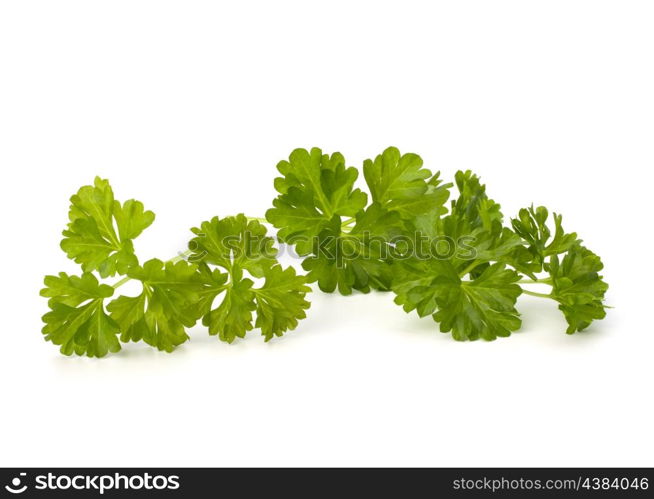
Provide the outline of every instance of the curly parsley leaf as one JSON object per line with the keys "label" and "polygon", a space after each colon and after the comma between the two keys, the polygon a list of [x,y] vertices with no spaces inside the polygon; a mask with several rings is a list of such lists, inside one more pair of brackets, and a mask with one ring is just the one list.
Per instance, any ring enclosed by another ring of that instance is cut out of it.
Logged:
{"label": "curly parsley leaf", "polygon": [[344,232],[339,218],[335,216],[314,241],[312,254],[303,261],[303,268],[308,271],[309,282],[317,282],[320,289],[325,292],[332,292],[337,288],[341,294],[347,295],[356,290],[366,293],[371,289],[386,290],[390,289],[391,278],[390,263],[391,243],[394,237],[402,233],[402,224],[399,214],[387,211],[375,203],[357,214],[354,227],[348,232]]}
{"label": "curly parsley leaf", "polygon": [[306,277],[298,275],[291,266],[285,269],[278,264],[266,270],[265,281],[262,287],[254,290],[255,295],[257,320],[255,326],[260,328],[266,342],[276,336],[282,336],[284,332],[294,329],[298,326],[298,321],[306,317],[306,310],[311,305],[305,299],[306,294],[311,290],[306,284]]}
{"label": "curly parsley leaf", "polygon": [[457,199],[452,201],[450,213],[444,217],[438,216],[431,220],[431,226],[426,226],[429,237],[427,251],[422,248],[411,257],[393,263],[394,271],[393,290],[396,294],[396,303],[402,305],[407,312],[414,310],[421,316],[431,315],[439,323],[442,332],[452,332],[452,336],[458,340],[493,339],[504,336],[519,328],[521,323],[514,306],[522,288],[516,284],[520,277],[515,271],[506,268],[505,260],[523,240],[507,228],[502,227],[502,216],[499,205],[487,197],[484,186],[479,182],[479,178],[469,172],[457,172],[455,179],[459,195]]}
{"label": "curly parsley leaf", "polygon": [[139,264],[135,255],[132,241],[151,225],[155,217],[153,212],[145,210],[141,201],[129,200],[122,204],[114,199],[113,191],[108,181],[97,177],[93,185],[84,186],[70,199],[69,222],[68,227],[63,233],[64,238],[61,242],[61,247],[71,259],[80,264],[85,272],[98,271],[102,277],[113,276],[117,273],[124,275],[132,267]]}
{"label": "curly parsley leaf", "polygon": [[[50,311],[43,316],[45,339],[60,346],[62,353],[102,357],[121,348],[120,341],[143,341],[167,353],[190,338],[187,332],[200,318],[212,334],[229,343],[258,327],[266,342],[295,328],[306,315],[308,282],[316,282],[323,291],[339,290],[343,294],[393,289],[396,303],[423,316],[429,315],[457,340],[493,339],[508,336],[522,325],[514,304],[521,293],[555,299],[568,322],[568,334],[582,330],[607,314],[604,299],[608,286],[599,273],[603,267],[600,258],[582,245],[576,234],[563,231],[560,215],[553,214],[554,227],[548,226],[549,211],[543,207],[522,209],[509,228],[504,226],[500,205],[488,197],[485,186],[471,171],[458,171],[454,177],[458,196],[446,208],[451,186],[424,167],[420,157],[391,147],[373,159],[364,161],[363,171],[372,202],[367,206],[368,195],[355,187],[359,171],[346,165],[341,153],[323,154],[320,149],[296,150],[277,166],[282,176],[274,180],[278,195],[265,217],[278,229],[279,240],[294,244],[309,275],[303,276],[279,264],[273,242],[261,224],[242,215],[208,220],[193,230],[190,263],[177,258],[165,263],[155,259],[140,266],[132,243],[155,218],[139,201],[117,202],[108,181],[98,178],[71,198],[69,223],[60,246],[84,271],[81,276],[47,276],[41,294],[49,298]],[[142,288],[138,296],[121,296],[110,301],[116,289],[129,279],[140,281]],[[532,283],[552,285],[551,294],[538,293],[523,287]],[[99,283],[95,271],[102,277],[126,276],[112,286]],[[545,271],[549,277],[536,277]]]}
{"label": "curly parsley leaf", "polygon": [[121,296],[110,303],[107,308],[115,322],[120,326],[122,342],[135,342],[142,341],[162,351],[171,352],[178,346],[189,339],[186,329],[195,325],[201,314],[198,304],[202,293],[206,290],[206,281],[198,271],[196,266],[183,261],[165,263],[157,259],[148,260],[142,267],[132,268],[128,276],[141,282],[142,292],[136,297]]}
{"label": "curly parsley leaf", "polygon": [[248,220],[243,213],[235,216],[222,218],[215,217],[209,221],[203,222],[200,227],[191,229],[196,236],[190,241],[189,246],[193,253],[191,260],[219,266],[228,271],[236,268],[246,270],[255,277],[263,277],[265,269],[275,264],[277,251],[274,245],[274,240],[266,235],[266,228],[256,220]]}
{"label": "curly parsley leaf", "polygon": [[244,338],[247,332],[253,329],[252,320],[252,313],[256,308],[252,287],[254,283],[251,279],[245,278],[237,274],[232,276],[232,281],[226,286],[223,298],[220,304],[206,313],[203,318],[203,324],[208,327],[210,335],[218,335],[220,340],[231,343],[237,338]]}
{"label": "curly parsley leaf", "polygon": [[[254,283],[251,279],[244,277],[243,271],[247,270],[253,277],[263,277],[265,270],[276,263],[276,251],[273,247],[273,239],[266,236],[266,228],[256,221],[250,221],[242,214],[232,217],[221,218],[216,217],[201,224],[199,228],[193,228],[192,232],[197,235],[190,241],[189,246],[193,252],[190,260],[199,262],[207,275],[211,274],[214,285],[207,290],[203,318],[203,324],[208,327],[210,335],[218,335],[221,340],[231,343],[238,337],[243,338],[247,332],[253,329],[252,320],[252,311],[256,309],[252,287]],[[224,292],[221,302],[216,308],[212,308],[216,297]],[[224,270],[224,274],[218,269],[211,270],[210,265],[218,266]]]}
{"label": "curly parsley leaf", "polygon": [[[604,268],[600,258],[582,245],[576,233],[566,233],[563,228],[561,215],[554,214],[554,235],[548,223],[549,213],[545,206],[536,208],[532,207],[520,210],[518,218],[512,220],[513,230],[523,239],[523,246],[518,247],[508,260],[515,269],[529,277],[533,282],[553,286],[550,294],[538,293],[525,289],[525,294],[541,297],[547,297],[556,300],[568,323],[567,333],[571,334],[585,329],[595,320],[602,319],[606,316],[605,295],[608,287],[599,272]],[[549,277],[540,279],[535,275],[544,271],[549,273]]]}
{"label": "curly parsley leaf", "polygon": [[551,278],[552,290],[551,297],[559,303],[559,308],[563,313],[569,326],[566,332],[570,334],[584,330],[595,320],[603,319],[606,314],[606,307],[603,302],[608,285],[599,273],[603,268],[603,264],[598,256],[586,248],[580,245],[574,245],[560,261],[558,255],[553,255],[546,266]]}
{"label": "curly parsley leaf", "polygon": [[273,208],[267,211],[266,218],[272,225],[279,229],[278,235],[279,241],[295,244],[299,254],[303,255],[310,254],[312,247],[312,239],[318,236],[331,222],[334,216],[353,217],[367,204],[367,195],[359,189],[353,188],[358,175],[357,169],[345,166],[345,159],[339,152],[331,155],[324,154],[317,147],[310,150],[296,149],[290,155],[288,161],[282,161],[276,166],[283,176],[275,179],[275,188],[280,194],[273,202]]}
{"label": "curly parsley leaf", "polygon": [[547,208],[540,206],[536,208],[532,207],[520,209],[518,218],[511,220],[512,226],[516,233],[522,237],[529,244],[531,249],[539,256],[541,261],[548,256],[564,253],[577,243],[579,242],[576,233],[565,233],[562,226],[562,216],[555,213],[553,216],[555,225],[555,233],[553,237],[547,223],[549,215]]}
{"label": "curly parsley leaf", "polygon": [[71,276],[63,272],[56,276],[47,276],[44,281],[46,287],[41,290],[41,295],[49,298],[48,304],[50,311],[43,316],[44,326],[42,330],[46,340],[60,346],[61,353],[65,355],[77,354],[92,357],[102,357],[111,352],[118,352],[121,348],[117,335],[119,328],[113,319],[106,314],[103,302],[114,294],[114,288],[100,283],[92,273],[85,273],[80,276]]}
{"label": "curly parsley leaf", "polygon": [[459,197],[451,202],[450,213],[443,217],[439,215],[430,220],[423,219],[418,229],[421,234],[426,237],[429,244],[427,248],[419,248],[423,258],[433,257],[449,260],[456,270],[464,275],[470,272],[473,277],[479,275],[492,261],[507,263],[515,249],[522,243],[522,239],[508,228],[502,226],[502,215],[499,204],[487,197],[485,186],[481,184],[478,177],[469,171],[459,171],[455,176]]}
{"label": "curly parsley leaf", "polygon": [[[337,290],[344,295],[355,291],[390,290],[391,273],[389,266],[389,253],[392,249],[392,238],[408,230],[402,220],[409,221],[421,214],[445,212],[443,205],[449,197],[448,185],[443,185],[438,177],[422,167],[422,160],[415,154],[401,155],[398,149],[390,147],[374,160],[364,162],[364,175],[371,192],[373,203],[365,209],[367,196],[353,186],[359,172],[353,168],[345,168],[345,160],[341,154],[325,155],[318,149],[293,151],[289,161],[280,162],[278,169],[284,176],[275,180],[275,186],[280,195],[274,202],[274,208],[268,211],[267,218],[279,231],[278,236],[281,241],[294,244],[299,254],[306,257],[302,267],[309,272],[309,279],[326,292]],[[353,217],[342,223],[342,216]]]}
{"label": "curly parsley leaf", "polygon": [[397,296],[395,302],[400,305],[408,312],[414,310],[422,317],[432,315],[435,321],[439,323],[441,332],[451,332],[454,339],[463,341],[480,339],[491,340],[509,335],[520,327],[521,323],[515,305],[517,298],[521,293],[521,288],[516,283],[521,277],[501,263],[490,264],[478,275],[468,280],[463,280],[452,263],[446,260],[431,259],[421,261],[399,262],[393,265],[397,276],[393,289]]}
{"label": "curly parsley leaf", "polygon": [[479,177],[469,170],[467,171],[458,171],[455,175],[455,181],[459,194],[458,198],[451,203],[451,217],[455,218],[461,226],[465,226],[467,231],[481,227],[488,230],[498,223],[502,224],[503,218],[500,205],[493,200],[489,198],[486,192],[486,186],[482,184]]}
{"label": "curly parsley leaf", "polygon": [[[277,251],[273,246],[273,239],[267,236],[265,227],[256,221],[249,220],[241,214],[234,217],[215,218],[191,230],[197,235],[189,243],[192,253],[191,260],[198,262],[201,272],[205,277],[206,288],[200,301],[204,325],[208,327],[210,335],[218,335],[221,340],[231,343],[237,338],[243,338],[253,327],[253,311],[257,312],[256,327],[260,328],[266,341],[296,327],[299,319],[304,318],[304,310],[310,305],[303,299],[309,290],[304,276],[298,276],[292,268],[284,269],[278,265],[276,258]],[[252,278],[265,278],[264,285],[255,289],[253,280],[245,276],[246,271]],[[215,299],[222,294],[220,304],[214,307]],[[211,266],[219,266],[222,271]]]}
{"label": "curly parsley leaf", "polygon": [[411,220],[415,217],[428,213],[436,215],[447,211],[443,206],[449,198],[449,184],[441,185],[438,172],[433,177],[429,169],[423,168],[423,159],[416,154],[410,153],[402,155],[396,147],[389,147],[373,160],[368,159],[364,161],[363,170],[366,182],[370,190],[373,202],[377,203],[386,210],[398,212],[402,218]]}
{"label": "curly parsley leaf", "polygon": [[440,323],[441,332],[451,331],[455,340],[474,340],[480,338],[491,341],[499,337],[506,337],[521,327],[521,321],[515,307],[516,301],[522,290],[516,283],[520,278],[516,272],[507,268],[501,263],[494,263],[486,268],[480,275],[468,281],[463,281],[452,269],[437,278],[434,283],[436,290],[437,311],[433,318]]}
{"label": "curly parsley leaf", "polygon": [[555,232],[553,237],[547,223],[549,216],[548,209],[542,206],[536,208],[532,207],[520,209],[518,217],[510,221],[516,234],[524,240],[525,245],[516,250],[510,263],[518,270],[533,278],[535,274],[541,272],[546,259],[551,256],[565,253],[575,245],[580,243],[576,233],[565,233],[562,226],[562,216],[554,213]]}

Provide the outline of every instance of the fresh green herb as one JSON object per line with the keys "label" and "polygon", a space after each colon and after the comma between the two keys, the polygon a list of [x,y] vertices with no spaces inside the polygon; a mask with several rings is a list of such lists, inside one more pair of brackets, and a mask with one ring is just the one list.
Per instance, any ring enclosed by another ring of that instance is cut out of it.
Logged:
{"label": "fresh green herb", "polygon": [[332,292],[337,288],[342,295],[350,294],[354,291],[390,290],[392,277],[390,252],[392,239],[402,236],[415,217],[441,213],[449,194],[446,185],[441,185],[438,173],[432,176],[429,170],[422,168],[422,159],[414,154],[401,155],[398,149],[390,147],[374,160],[365,160],[364,165],[365,180],[371,192],[372,203],[368,206],[368,195],[353,187],[359,172],[353,167],[345,168],[345,159],[339,152],[330,156],[315,147],[310,152],[303,149],[294,150],[287,161],[281,161],[277,168],[283,176],[275,179],[275,187],[279,194],[265,218],[279,230],[278,237],[280,241],[294,245],[299,255],[307,257],[303,263],[310,282],[317,282],[321,291]]}
{"label": "fresh green herb", "polygon": [[[221,340],[231,343],[238,337],[243,338],[248,331],[253,329],[252,313],[256,312],[256,327],[260,328],[266,341],[296,327],[299,320],[305,318],[305,311],[310,305],[304,298],[310,290],[303,276],[298,276],[292,267],[284,269],[277,263],[273,239],[266,236],[266,228],[255,220],[248,220],[243,214],[223,219],[215,218],[192,230],[197,236],[191,240],[192,259],[199,261],[201,274],[207,276],[208,285],[205,297],[202,301],[203,323],[212,335],[218,334]],[[245,276],[246,271],[252,278],[264,278],[262,287],[256,287],[253,280]],[[224,293],[221,303],[215,308],[210,307],[220,293]]]}
{"label": "fresh green herb", "polygon": [[45,281],[46,288],[42,290],[41,295],[50,298],[48,303],[51,310],[42,317],[45,324],[43,331],[46,339],[61,347],[61,353],[68,355],[74,354],[101,357],[110,352],[116,352],[121,349],[117,336],[120,327],[105,312],[105,300],[113,295],[115,289],[105,284],[100,284],[92,273],[84,273],[80,276],[69,276],[63,272],[56,276],[46,276]]}
{"label": "fresh green herb", "polygon": [[114,276],[116,273],[125,274],[129,268],[138,263],[132,241],[154,222],[155,215],[150,211],[145,211],[142,202],[130,200],[122,204],[115,200],[112,189],[107,180],[96,178],[93,186],[83,186],[71,199],[68,228],[64,232],[61,247],[71,259],[80,264],[85,272],[98,271],[102,277]]}
{"label": "fresh green herb", "polygon": [[558,255],[553,255],[547,265],[552,290],[549,296],[559,303],[559,308],[563,313],[569,325],[567,333],[571,334],[587,328],[593,320],[603,319],[606,314],[603,302],[608,286],[598,273],[603,269],[603,265],[599,257],[583,246],[575,245],[566,253],[560,263]]}
{"label": "fresh green herb", "polygon": [[436,244],[447,241],[448,245],[443,252],[438,246],[432,248],[427,258],[415,254],[394,263],[394,284],[393,289],[397,296],[395,301],[407,311],[416,310],[420,316],[433,315],[434,320],[440,323],[441,332],[452,332],[453,337],[458,340],[492,339],[509,335],[520,327],[521,321],[515,305],[522,288],[516,283],[521,279],[518,273],[508,268],[505,262],[508,257],[523,241],[508,228],[502,227],[502,217],[499,205],[487,197],[485,188],[471,172],[457,172],[456,179],[459,196],[452,204],[448,215],[432,217],[430,231]]}
{"label": "fresh green herb", "polygon": [[[438,173],[432,175],[416,154],[402,154],[392,146],[375,158],[364,162],[363,173],[373,201],[370,205],[355,187],[356,170],[345,167],[342,155],[323,155],[319,149],[297,150],[277,167],[284,176],[275,180],[275,187],[279,193],[266,219],[279,229],[280,240],[294,245],[304,259],[303,266],[308,272],[308,278],[326,292],[337,290],[342,294],[392,289],[396,296],[395,301],[408,312],[415,310],[421,316],[431,315],[443,332],[451,332],[456,340],[493,339],[510,335],[522,325],[516,306],[518,297],[523,294],[556,300],[569,324],[568,334],[582,330],[605,315],[604,295],[608,287],[599,273],[603,266],[598,257],[582,246],[576,234],[563,232],[561,215],[554,215],[554,229],[548,226],[549,213],[545,207],[523,209],[506,227],[500,205],[488,197],[485,185],[470,171],[455,173],[455,184],[459,195],[445,208],[453,184],[443,184]],[[347,183],[334,190],[331,173],[335,156],[341,171],[349,171]],[[312,170],[313,184],[297,183],[296,177]],[[335,206],[347,206],[347,213],[325,209],[325,196]],[[550,294],[534,291],[529,284],[553,286]],[[301,215],[310,212],[313,231],[306,230],[307,219]],[[339,203],[354,196],[358,203]],[[303,209],[299,210],[293,199],[301,199]]]}
{"label": "fresh green herb", "polygon": [[[121,349],[121,343],[142,341],[162,351],[170,352],[189,339],[188,330],[200,320],[223,341],[231,342],[256,326],[267,341],[297,327],[310,303],[304,299],[309,290],[305,277],[297,274],[293,268],[284,268],[277,262],[273,239],[266,237],[265,226],[242,215],[204,222],[196,229],[185,254],[165,262],[155,258],[139,265],[132,242],[154,219],[154,214],[143,209],[142,203],[130,200],[122,204],[115,200],[108,181],[97,178],[93,186],[84,186],[71,199],[70,224],[63,234],[62,249],[83,268],[82,276],[70,276],[64,273],[47,277],[41,295],[49,298],[50,311],[43,316],[45,339],[59,345],[62,353],[101,357]],[[117,289],[130,280],[139,282],[142,290],[135,296],[114,296]],[[118,275],[124,276],[112,285],[100,283],[94,272],[103,277]],[[252,280],[244,277],[244,271],[264,282],[257,288]],[[214,303],[221,294],[222,300],[214,309]]]}
{"label": "fresh green herb", "polygon": [[[297,149],[277,167],[282,176],[274,180],[278,195],[264,219],[239,215],[205,221],[194,229],[188,252],[165,262],[154,258],[140,265],[132,243],[156,218],[138,201],[117,202],[108,181],[96,177],[94,185],[82,187],[71,199],[68,224],[60,247],[81,267],[81,275],[46,276],[42,296],[48,297],[49,312],[43,316],[45,339],[59,345],[62,353],[101,357],[120,350],[122,342],[142,342],[168,353],[189,339],[188,330],[201,320],[210,333],[229,343],[257,327],[266,341],[296,328],[309,307],[307,282],[315,282],[324,292],[393,291],[396,304],[423,317],[432,316],[442,332],[449,332],[456,340],[494,339],[510,335],[522,325],[516,302],[521,294],[555,300],[568,323],[567,334],[579,332],[606,315],[605,296],[608,286],[600,274],[604,266],[598,256],[583,246],[576,233],[565,233],[560,215],[553,214],[553,228],[549,222],[549,211],[544,207],[522,209],[506,226],[500,205],[489,198],[479,178],[470,171],[455,173],[456,198],[447,205],[453,184],[443,184],[439,173],[431,174],[417,154],[403,154],[393,146],[363,163],[363,175],[371,197],[355,186],[360,171],[347,165],[341,153],[325,154],[319,149]],[[266,221],[278,229],[277,240],[294,246],[307,273],[306,277],[279,265],[274,239],[266,234]],[[115,296],[116,290],[128,281],[137,281],[142,289],[134,296]],[[121,277],[110,286],[97,279],[117,276]],[[549,293],[535,290],[548,285]]]}
{"label": "fresh green herb", "polygon": [[129,269],[127,274],[129,278],[139,281],[141,285],[141,293],[136,296],[120,296],[108,304],[107,308],[120,330],[120,341],[125,342],[135,342],[142,341],[160,350],[169,352],[189,339],[185,329],[194,326],[199,317],[198,303],[207,286],[196,266],[183,261],[165,263],[157,259],[153,259],[140,266]]}

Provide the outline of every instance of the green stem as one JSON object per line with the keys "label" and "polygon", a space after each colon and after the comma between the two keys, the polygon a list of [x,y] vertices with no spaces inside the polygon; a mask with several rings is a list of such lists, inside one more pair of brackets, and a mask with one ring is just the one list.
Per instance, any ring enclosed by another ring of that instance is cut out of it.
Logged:
{"label": "green stem", "polygon": [[269,223],[265,218],[255,217],[246,217],[248,221],[256,221],[262,223]]}
{"label": "green stem", "polygon": [[116,289],[126,283],[131,280],[131,278],[126,276],[111,286],[115,289]]}
{"label": "green stem", "polygon": [[172,263],[176,263],[189,257],[193,254],[193,250],[188,250],[166,261],[164,264]]}
{"label": "green stem", "polygon": [[536,297],[545,298],[552,298],[552,296],[548,294],[534,292],[522,289],[522,293],[525,294]]}
{"label": "green stem", "polygon": [[356,222],[356,218],[354,217],[347,219],[346,220],[342,222],[341,227],[347,227],[351,225]]}
{"label": "green stem", "polygon": [[341,236],[347,236],[352,230],[352,224],[356,222],[356,218],[350,218],[341,223]]}
{"label": "green stem", "polygon": [[529,278],[530,279],[523,279],[517,282],[519,284],[551,284],[552,282],[551,278],[547,278],[539,279],[534,280]]}
{"label": "green stem", "polygon": [[462,277],[468,274],[469,273],[481,263],[480,261],[473,261],[472,263],[461,272],[459,273],[459,277]]}

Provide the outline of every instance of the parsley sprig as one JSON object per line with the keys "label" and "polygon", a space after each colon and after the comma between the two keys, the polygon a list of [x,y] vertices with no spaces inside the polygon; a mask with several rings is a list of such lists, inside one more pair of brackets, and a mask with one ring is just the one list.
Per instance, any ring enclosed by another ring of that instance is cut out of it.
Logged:
{"label": "parsley sprig", "polygon": [[[188,330],[201,320],[212,335],[218,335],[221,340],[231,342],[257,327],[267,341],[297,327],[310,303],[304,299],[310,290],[303,275],[297,275],[292,267],[283,268],[278,262],[272,238],[266,236],[266,228],[259,222],[240,215],[207,221],[194,228],[188,251],[167,261],[152,259],[140,265],[132,242],[154,219],[154,214],[143,209],[142,203],[132,200],[121,204],[115,200],[108,181],[97,178],[93,186],[84,186],[71,199],[70,222],[61,245],[65,252],[83,268],[80,276],[61,274],[46,277],[41,295],[49,298],[50,311],[43,316],[45,339],[59,345],[61,353],[100,357],[120,351],[122,342],[143,342],[162,351],[171,352],[189,339]],[[141,288],[136,296],[116,295],[119,288],[129,281],[137,281]],[[97,274],[101,277],[120,275],[121,279],[111,285],[99,281]],[[246,273],[263,281],[261,285],[246,277]]]}
{"label": "parsley sprig", "polygon": [[[450,333],[455,340],[494,339],[508,336],[522,325],[516,302],[522,294],[556,301],[568,324],[568,335],[583,330],[606,315],[605,295],[608,287],[601,274],[603,265],[599,257],[583,245],[577,234],[564,231],[561,216],[541,207],[524,208],[506,224],[500,204],[490,198],[479,178],[470,171],[457,171],[453,184],[443,182],[439,172],[431,173],[418,155],[390,147],[372,159],[364,160],[362,171],[369,195],[356,186],[360,170],[348,165],[341,153],[325,154],[319,149],[297,149],[276,166],[281,175],[274,184],[278,193],[264,219],[240,215],[209,219],[193,228],[188,250],[166,262],[155,258],[140,264],[133,241],[154,222],[155,215],[136,200],[118,202],[108,181],[98,178],[71,197],[68,223],[60,248],[82,268],[79,275],[62,274],[46,276],[41,294],[48,299],[49,310],[43,317],[45,339],[59,346],[61,353],[100,357],[119,351],[125,342],[142,342],[169,353],[189,339],[188,331],[201,321],[210,334],[229,344],[257,327],[266,341],[296,328],[310,306],[306,298],[313,281],[323,292],[390,291],[404,311],[432,317],[441,332]],[[293,246],[301,259],[306,276],[280,264],[275,240],[267,234],[266,223],[276,227],[278,242]],[[117,295],[127,281],[138,281],[140,288],[136,295]],[[112,284],[102,281],[108,278],[118,279]]]}
{"label": "parsley sprig", "polygon": [[[456,340],[493,339],[510,335],[522,325],[516,306],[520,294],[556,300],[569,325],[567,332],[571,334],[587,328],[593,321],[605,317],[604,297],[608,287],[600,273],[603,268],[600,258],[585,247],[575,233],[565,233],[561,215],[553,214],[553,227],[546,207],[524,208],[506,225],[500,204],[490,198],[478,176],[469,171],[457,171],[454,184],[443,183],[439,173],[431,174],[417,154],[401,154],[397,148],[390,147],[374,158],[364,161],[363,171],[371,200],[355,186],[357,169],[345,167],[345,160],[341,154],[325,155],[318,149],[293,151],[288,159],[279,163],[278,170],[283,176],[274,181],[279,194],[267,214],[267,220],[278,229],[280,241],[294,245],[304,259],[303,264],[310,282],[317,282],[321,290],[349,295],[352,291],[391,290],[396,296],[394,301],[408,312],[415,311],[421,316],[432,316],[442,332],[450,332]],[[552,287],[548,293],[537,292],[532,285]]]}

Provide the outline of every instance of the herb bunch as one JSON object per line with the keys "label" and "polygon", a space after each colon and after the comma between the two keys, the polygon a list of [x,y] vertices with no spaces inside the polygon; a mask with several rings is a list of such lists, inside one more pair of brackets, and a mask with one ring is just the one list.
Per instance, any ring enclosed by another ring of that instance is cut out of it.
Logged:
{"label": "herb bunch", "polygon": [[[442,182],[439,172],[431,174],[417,154],[403,154],[392,146],[375,158],[364,161],[362,172],[369,194],[355,186],[360,171],[347,165],[341,153],[325,154],[319,149],[297,149],[276,166],[281,175],[274,184],[278,194],[264,220],[238,215],[208,220],[193,228],[188,251],[168,261],[153,259],[140,264],[133,242],[156,218],[138,201],[118,202],[107,180],[96,178],[93,185],[83,186],[71,199],[68,224],[60,248],[81,267],[81,275],[46,276],[42,296],[48,297],[49,312],[43,316],[45,339],[59,345],[62,353],[100,357],[120,350],[121,343],[141,341],[168,353],[189,339],[188,330],[201,320],[210,334],[230,343],[256,327],[267,341],[297,327],[309,307],[310,282],[324,292],[391,292],[406,312],[414,311],[421,317],[431,316],[441,330],[457,340],[496,339],[519,329],[522,323],[515,304],[521,293],[556,301],[568,324],[568,335],[582,330],[607,314],[604,299],[608,286],[600,274],[604,266],[599,257],[583,245],[577,234],[564,231],[561,216],[541,207],[525,207],[506,224],[499,204],[490,198],[479,178],[470,171],[455,173],[454,184]],[[305,276],[278,262],[275,242],[261,221],[276,227],[278,242],[292,246],[301,258]],[[135,296],[116,295],[120,286],[131,280],[139,282],[142,290]],[[548,292],[537,292],[532,285],[547,286]],[[119,279],[111,285],[100,280],[109,278]]]}

